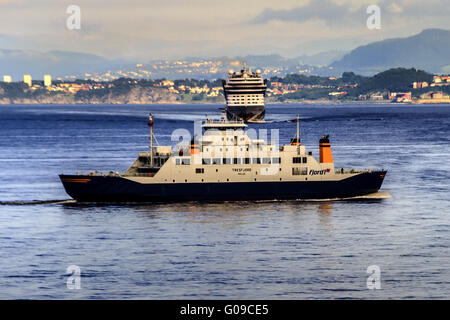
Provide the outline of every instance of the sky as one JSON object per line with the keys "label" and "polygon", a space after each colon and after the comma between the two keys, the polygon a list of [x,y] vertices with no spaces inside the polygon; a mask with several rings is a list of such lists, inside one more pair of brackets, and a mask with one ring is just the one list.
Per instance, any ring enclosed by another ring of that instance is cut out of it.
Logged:
{"label": "sky", "polygon": [[[450,11],[449,0],[225,0],[20,0],[0,0],[0,49],[14,49],[43,51],[58,50],[90,53],[112,58],[126,59],[145,62],[154,59],[171,59],[191,56],[200,57],[241,56],[252,54],[276,54],[291,58],[307,54],[338,50],[348,51],[360,45],[389,38],[410,36],[428,28],[450,29],[449,15]],[[365,11],[369,5],[378,5],[381,10],[381,29],[368,30],[366,23],[369,16]],[[80,30],[69,30],[65,24],[70,15],[65,12],[70,5],[78,5],[81,11]]]}

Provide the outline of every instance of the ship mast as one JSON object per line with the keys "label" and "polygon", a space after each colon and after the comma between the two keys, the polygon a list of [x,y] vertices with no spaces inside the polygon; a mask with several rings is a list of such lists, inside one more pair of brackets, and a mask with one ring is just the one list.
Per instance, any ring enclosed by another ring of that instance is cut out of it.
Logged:
{"label": "ship mast", "polygon": [[150,128],[150,166],[153,167],[154,161],[153,143],[153,137],[154,139],[153,132],[153,127],[154,123],[152,114],[149,114],[149,118],[148,125]]}
{"label": "ship mast", "polygon": [[296,118],[297,124],[296,138],[297,146],[297,154],[301,155],[300,154],[300,144],[301,146],[300,139],[300,130],[299,126],[300,118],[298,113]]}

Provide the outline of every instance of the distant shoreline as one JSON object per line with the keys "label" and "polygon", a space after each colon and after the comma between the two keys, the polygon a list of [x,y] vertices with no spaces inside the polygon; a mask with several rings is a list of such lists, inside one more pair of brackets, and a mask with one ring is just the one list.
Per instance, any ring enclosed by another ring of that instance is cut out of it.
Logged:
{"label": "distant shoreline", "polygon": [[[266,105],[294,105],[298,104],[309,105],[343,105],[347,104],[364,105],[391,105],[395,106],[420,105],[445,105],[450,104],[450,99],[436,99],[437,101],[422,99],[419,101],[414,101],[406,103],[393,102],[389,101],[345,101],[323,100],[305,100],[276,102],[266,102]],[[3,106],[37,106],[41,105],[46,106],[73,106],[118,105],[116,106],[125,105],[200,105],[214,105],[225,106],[225,102],[222,103],[218,102],[195,102],[165,101],[157,101],[159,102],[145,103],[114,103],[106,102],[84,103],[70,103],[52,102],[14,103],[4,103],[0,102],[0,108]]]}

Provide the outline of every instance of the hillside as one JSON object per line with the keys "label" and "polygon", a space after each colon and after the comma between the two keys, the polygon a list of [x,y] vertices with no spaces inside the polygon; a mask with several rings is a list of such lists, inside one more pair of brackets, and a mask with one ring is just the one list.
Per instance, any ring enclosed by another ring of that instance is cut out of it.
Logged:
{"label": "hillside", "polygon": [[394,68],[379,73],[361,82],[355,90],[361,94],[370,92],[387,90],[392,91],[411,91],[412,83],[415,82],[426,82],[430,83],[433,79],[433,75],[421,70],[418,70],[413,68],[409,69],[401,68]]}
{"label": "hillside", "polygon": [[[62,104],[71,103],[94,104],[104,103],[109,104],[139,104],[162,103],[224,103],[224,97],[220,90],[220,81],[197,80],[191,79],[170,81],[164,80],[136,80],[129,78],[122,78],[109,82],[101,82],[78,80],[71,82],[56,81],[51,87],[45,88],[42,81],[36,81],[34,85],[30,87],[22,82],[6,83],[0,82],[0,104]],[[366,100],[373,94],[387,96],[387,92],[412,92],[413,97],[418,97],[431,91],[442,91],[446,94],[450,93],[450,85],[434,88],[412,89],[412,82],[433,82],[433,75],[421,70],[400,68],[393,68],[370,77],[364,77],[351,72],[344,72],[341,77],[331,77],[309,76],[301,74],[290,74],[283,77],[272,77],[268,83],[267,96],[267,102],[277,102],[313,100],[328,101],[351,101]]]}
{"label": "hillside", "polygon": [[450,31],[438,29],[427,29],[417,35],[405,38],[400,38],[390,39],[361,46],[353,50],[342,58],[342,59],[331,64],[331,66],[338,71],[351,71],[365,75],[372,75],[387,69],[400,67],[409,68],[416,68],[435,73],[446,73],[450,72]]}

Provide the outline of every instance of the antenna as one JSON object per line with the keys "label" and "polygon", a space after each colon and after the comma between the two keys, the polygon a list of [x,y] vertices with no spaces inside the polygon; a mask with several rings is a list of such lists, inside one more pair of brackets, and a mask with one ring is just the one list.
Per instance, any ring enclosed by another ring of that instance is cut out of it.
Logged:
{"label": "antenna", "polygon": [[247,64],[245,60],[242,62],[244,74],[245,73],[247,72]]}

